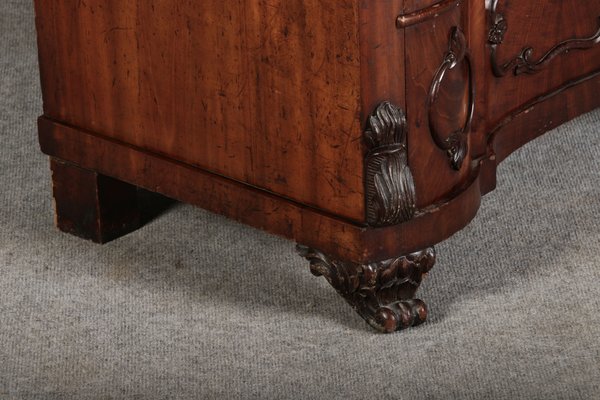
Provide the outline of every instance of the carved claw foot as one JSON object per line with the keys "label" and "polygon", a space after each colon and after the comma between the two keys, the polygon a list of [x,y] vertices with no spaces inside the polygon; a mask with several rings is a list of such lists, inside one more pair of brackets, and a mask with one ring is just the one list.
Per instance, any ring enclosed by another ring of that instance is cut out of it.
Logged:
{"label": "carved claw foot", "polygon": [[365,264],[358,264],[333,260],[319,251],[300,245],[296,247],[299,253],[310,261],[311,272],[317,276],[324,276],[327,280],[369,324],[378,330],[387,333],[421,324],[427,319],[427,308],[424,302],[414,297],[423,277],[433,266],[435,262],[435,253],[434,248],[430,248],[404,256],[380,262]]}

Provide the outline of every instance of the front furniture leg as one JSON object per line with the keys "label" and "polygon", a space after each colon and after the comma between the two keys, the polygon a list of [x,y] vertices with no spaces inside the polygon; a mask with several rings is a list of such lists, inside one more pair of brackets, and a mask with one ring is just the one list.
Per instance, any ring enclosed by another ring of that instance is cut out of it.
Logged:
{"label": "front furniture leg", "polygon": [[83,169],[55,158],[51,158],[51,165],[56,218],[56,226],[63,231],[99,243],[104,243],[126,234],[136,229],[141,225],[138,204],[137,187],[87,169]]}
{"label": "front furniture leg", "polygon": [[423,277],[433,266],[435,262],[435,251],[433,247],[404,256],[384,261],[364,264],[333,260],[319,251],[300,245],[296,248],[299,253],[310,261],[311,272],[317,276],[324,276],[328,281],[369,324],[380,331],[388,333],[418,325],[424,322],[427,316],[427,308],[424,302],[414,297]]}

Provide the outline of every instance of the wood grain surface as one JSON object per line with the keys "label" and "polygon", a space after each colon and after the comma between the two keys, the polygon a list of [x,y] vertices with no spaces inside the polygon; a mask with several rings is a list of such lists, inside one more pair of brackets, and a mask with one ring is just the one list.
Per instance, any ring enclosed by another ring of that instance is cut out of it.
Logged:
{"label": "wood grain surface", "polygon": [[[314,0],[166,1],[36,0],[36,9],[44,110],[39,126],[41,149],[59,162],[171,196],[294,240],[347,262],[367,263],[387,260],[428,248],[464,227],[476,215],[481,196],[494,188],[496,165],[513,151],[548,130],[600,105],[600,47],[592,35],[600,28],[600,1],[552,1],[539,8],[536,2],[397,0],[342,0],[336,3]],[[405,181],[414,185],[416,206],[406,221],[389,226],[375,226],[367,221],[366,184],[373,190],[384,190],[376,169],[369,172],[374,181],[366,182],[365,170],[374,156],[394,191],[403,190],[390,171],[403,171]],[[397,124],[405,141],[374,150],[407,152],[406,165],[392,168],[383,161],[403,158],[374,155],[363,137],[375,122],[373,114],[386,101],[405,115],[407,123]],[[441,143],[466,125],[467,147],[463,162],[455,169]],[[531,47],[519,65],[536,64],[533,71],[498,74],[493,65],[516,59]],[[587,38],[585,45],[551,53],[565,42]],[[410,15],[410,25],[397,26],[401,16]],[[72,169],[55,177],[61,186]],[[457,47],[456,30],[464,36],[464,44]],[[468,123],[471,99],[475,108]]]}
{"label": "wood grain surface", "polygon": [[316,0],[240,0],[236,1],[104,0],[45,0],[36,2],[36,8],[45,111],[48,117],[173,158],[357,221],[364,220],[362,125],[360,118],[360,55],[358,2],[343,0],[332,3]]}

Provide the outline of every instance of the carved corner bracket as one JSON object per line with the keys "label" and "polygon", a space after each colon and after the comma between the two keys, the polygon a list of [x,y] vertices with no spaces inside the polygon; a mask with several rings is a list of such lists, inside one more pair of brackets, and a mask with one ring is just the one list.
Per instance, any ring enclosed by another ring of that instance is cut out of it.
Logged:
{"label": "carved corner bracket", "polygon": [[414,298],[415,294],[421,283],[424,275],[431,270],[435,262],[435,250],[431,248],[404,256],[380,262],[367,264],[358,264],[333,260],[326,255],[316,250],[303,246],[297,246],[298,253],[310,261],[311,272],[317,276],[323,276],[352,307],[372,326],[379,331],[388,333],[420,324],[426,320],[427,314],[427,308],[424,302]]}
{"label": "carved corner bracket", "polygon": [[385,226],[397,224],[411,219],[414,215],[416,210],[416,194],[413,178],[408,165],[408,160],[406,140],[406,119],[404,113],[397,107],[389,102],[382,102],[370,118],[364,136],[368,149],[365,161],[365,179],[367,223],[371,226]]}
{"label": "carved corner bracket", "polygon": [[491,64],[493,72],[496,77],[503,77],[511,72],[516,76],[523,74],[535,74],[546,68],[555,57],[573,50],[583,50],[588,49],[600,43],[600,16],[598,19],[598,29],[592,36],[585,38],[575,38],[566,40],[555,45],[537,60],[533,59],[534,48],[528,46],[523,48],[520,53],[508,61],[503,63],[498,61],[498,47],[503,43],[505,36],[508,31],[508,23],[503,14],[497,11],[498,0],[494,0],[490,12],[491,25],[488,37],[488,43],[490,46],[491,60]]}
{"label": "carved corner bracket", "polygon": [[[460,170],[463,162],[468,152],[468,134],[470,130],[474,112],[475,102],[475,86],[473,76],[473,71],[466,39],[461,29],[457,27],[452,27],[448,48],[442,63],[436,72],[431,85],[428,97],[428,118],[431,135],[437,147],[446,152],[450,160],[450,163],[453,169]],[[433,122],[435,118],[435,105],[443,80],[448,72],[464,62],[467,65],[469,78],[469,94],[467,115],[466,120],[462,128],[445,136],[441,135]]]}

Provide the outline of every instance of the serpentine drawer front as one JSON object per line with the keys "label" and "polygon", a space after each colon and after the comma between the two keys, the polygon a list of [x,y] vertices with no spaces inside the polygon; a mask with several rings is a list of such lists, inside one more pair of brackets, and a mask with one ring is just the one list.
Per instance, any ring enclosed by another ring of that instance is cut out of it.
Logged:
{"label": "serpentine drawer front", "polygon": [[184,201],[296,241],[300,254],[309,259],[312,273],[324,276],[370,325],[386,333],[425,322],[428,308],[414,296],[424,276],[436,262],[433,246],[464,227],[476,215],[481,196],[495,188],[495,166],[517,148],[550,129],[600,105],[600,0],[527,1],[481,0],[342,0],[326,3],[320,0],[207,0],[187,3],[164,0],[35,0],[44,113],[39,120],[40,149],[50,156],[58,228],[101,243],[136,229],[140,223],[136,189],[140,187]]}

